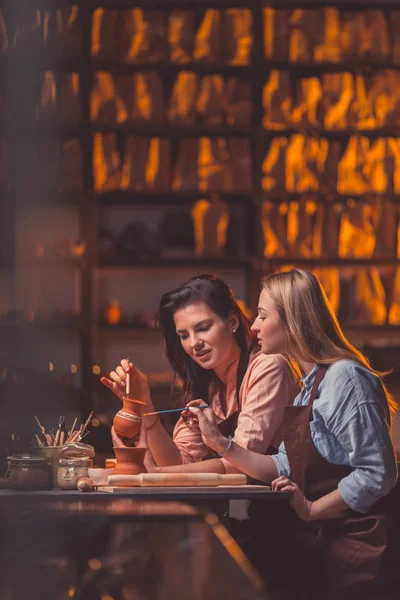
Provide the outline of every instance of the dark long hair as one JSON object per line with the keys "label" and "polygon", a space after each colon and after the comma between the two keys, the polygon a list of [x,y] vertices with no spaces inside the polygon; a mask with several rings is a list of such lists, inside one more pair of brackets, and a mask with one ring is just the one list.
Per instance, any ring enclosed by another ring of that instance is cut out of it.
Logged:
{"label": "dark long hair", "polygon": [[204,369],[193,361],[191,357],[185,352],[175,328],[174,317],[175,312],[191,304],[203,302],[217,315],[223,320],[227,320],[232,313],[236,314],[239,324],[235,333],[235,337],[240,349],[240,356],[237,374],[236,396],[238,400],[240,386],[247,368],[251,346],[251,334],[249,322],[237,303],[232,289],[221,279],[213,275],[204,274],[190,279],[177,288],[163,295],[160,301],[159,311],[156,320],[156,326],[162,332],[165,342],[166,355],[174,372],[183,382],[183,402],[193,398],[200,398],[207,402],[209,401],[209,388],[212,377],[212,371]]}

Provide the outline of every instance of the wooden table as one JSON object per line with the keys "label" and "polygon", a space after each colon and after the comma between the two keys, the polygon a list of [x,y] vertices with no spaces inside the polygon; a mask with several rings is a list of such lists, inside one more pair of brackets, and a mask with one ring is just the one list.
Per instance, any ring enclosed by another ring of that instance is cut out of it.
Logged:
{"label": "wooden table", "polygon": [[212,512],[216,514],[225,527],[232,533],[230,515],[230,508],[235,511],[235,501],[247,500],[264,502],[269,506],[287,504],[293,495],[289,492],[272,492],[269,486],[248,484],[240,486],[192,487],[146,487],[116,488],[106,487],[107,491],[95,491],[88,493],[56,489],[45,491],[32,491],[18,492],[10,490],[0,490],[0,508],[12,498],[17,502],[21,497],[30,498],[32,502],[38,502],[46,498],[56,498],[61,501],[66,500],[78,499],[83,502],[90,502],[98,504],[105,504],[116,498],[126,498],[132,500],[159,501],[163,502],[170,501],[184,502],[198,508],[204,513]]}
{"label": "wooden table", "polygon": [[44,491],[29,491],[19,492],[11,490],[0,490],[0,504],[3,498],[18,497],[22,495],[34,498],[58,496],[57,497],[88,499],[95,501],[100,498],[104,500],[109,496],[127,497],[132,499],[136,499],[179,501],[202,502],[236,500],[261,500],[271,503],[289,501],[292,495],[290,492],[272,492],[270,486],[254,485],[236,486],[196,487],[149,487],[113,488],[107,486],[104,490],[87,493],[55,489]]}
{"label": "wooden table", "polygon": [[252,486],[242,486],[247,489],[152,488],[122,489],[112,493],[52,490],[40,492],[28,492],[0,491],[0,533],[3,543],[0,548],[0,555],[4,576],[0,582],[0,597],[27,598],[38,600],[69,597],[72,593],[77,600],[99,600],[105,597],[152,600],[171,598],[175,600],[219,600],[226,597],[253,600],[267,600],[269,596],[261,579],[216,516],[177,500],[186,497],[193,503],[231,498],[264,497],[284,500],[284,495],[275,495],[266,488],[256,489]]}

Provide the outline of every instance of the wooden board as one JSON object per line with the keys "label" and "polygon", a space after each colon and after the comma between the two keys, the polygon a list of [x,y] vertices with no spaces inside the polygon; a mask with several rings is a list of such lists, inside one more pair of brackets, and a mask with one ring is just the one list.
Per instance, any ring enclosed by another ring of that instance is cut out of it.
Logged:
{"label": "wooden board", "polygon": [[122,487],[188,487],[219,486],[223,485],[228,486],[245,485],[247,482],[247,477],[242,474],[194,473],[143,473],[139,475],[110,475],[108,478],[108,485]]}

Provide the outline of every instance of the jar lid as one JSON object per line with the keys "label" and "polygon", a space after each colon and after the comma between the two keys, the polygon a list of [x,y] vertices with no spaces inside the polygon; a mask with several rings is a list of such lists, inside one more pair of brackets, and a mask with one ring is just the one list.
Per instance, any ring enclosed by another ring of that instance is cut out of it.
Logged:
{"label": "jar lid", "polygon": [[77,467],[81,466],[86,467],[91,467],[93,462],[91,458],[87,457],[82,457],[80,458],[65,459],[60,459],[59,462],[60,467],[73,466]]}
{"label": "jar lid", "polygon": [[95,456],[95,451],[93,446],[87,444],[76,442],[72,442],[74,443],[65,444],[61,449],[59,453],[59,457],[65,459],[77,458],[81,458],[85,457],[92,458]]}
{"label": "jar lid", "polygon": [[9,464],[18,465],[22,466],[23,464],[30,465],[49,465],[50,463],[48,458],[43,456],[33,455],[20,453],[18,454],[14,454],[7,457]]}

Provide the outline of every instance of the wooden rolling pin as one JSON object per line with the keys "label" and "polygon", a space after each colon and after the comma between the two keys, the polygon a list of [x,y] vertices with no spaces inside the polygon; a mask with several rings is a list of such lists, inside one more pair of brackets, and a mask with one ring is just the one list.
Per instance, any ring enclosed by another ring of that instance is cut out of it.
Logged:
{"label": "wooden rolling pin", "polygon": [[199,486],[240,485],[247,484],[247,477],[242,474],[194,473],[144,473],[137,475],[109,475],[108,480],[108,486],[131,487],[195,487]]}

